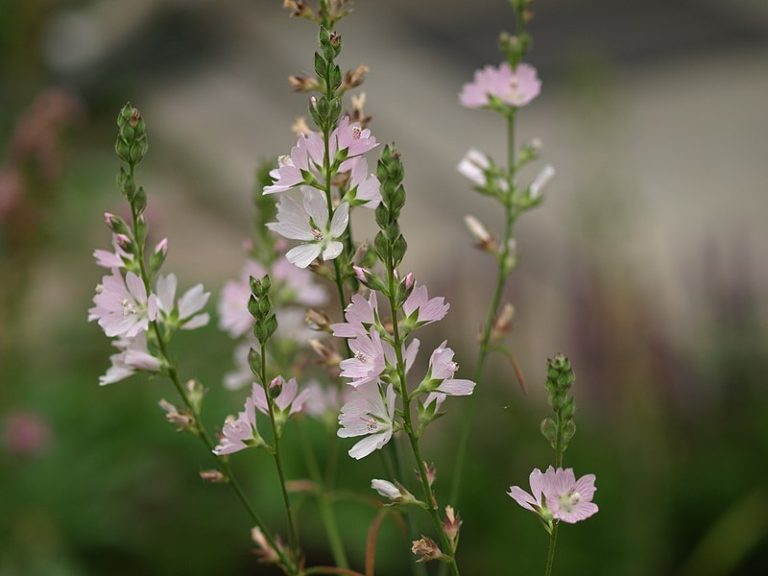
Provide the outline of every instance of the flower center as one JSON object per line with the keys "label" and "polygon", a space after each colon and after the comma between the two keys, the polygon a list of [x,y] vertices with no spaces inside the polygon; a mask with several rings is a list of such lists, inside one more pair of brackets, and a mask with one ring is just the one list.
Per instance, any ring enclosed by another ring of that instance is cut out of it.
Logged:
{"label": "flower center", "polygon": [[123,310],[123,316],[129,316],[134,315],[139,311],[133,302],[126,298],[124,298],[121,303]]}
{"label": "flower center", "polygon": [[354,127],[352,131],[353,137],[355,140],[359,140],[361,136],[361,132],[362,132],[361,128],[356,126],[357,127]]}
{"label": "flower center", "polygon": [[319,241],[323,239],[323,233],[318,229],[313,227],[311,231],[313,236],[316,241]]}
{"label": "flower center", "polygon": [[358,351],[354,353],[355,358],[362,362],[366,363],[369,362],[369,358],[363,352],[359,351]]}
{"label": "flower center", "polygon": [[567,511],[571,511],[581,500],[581,494],[577,491],[574,490],[560,497],[559,500],[560,507]]}

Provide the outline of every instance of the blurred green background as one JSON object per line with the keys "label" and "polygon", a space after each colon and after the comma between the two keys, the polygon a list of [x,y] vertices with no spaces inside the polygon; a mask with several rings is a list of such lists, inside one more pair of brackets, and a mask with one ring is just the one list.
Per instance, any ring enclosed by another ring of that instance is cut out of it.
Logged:
{"label": "blurred green background", "polygon": [[[543,566],[547,535],[504,494],[510,484],[525,484],[531,467],[547,465],[551,455],[537,428],[547,409],[542,387],[547,357],[563,351],[575,362],[579,430],[566,461],[578,474],[597,473],[599,515],[578,526],[561,529],[555,573],[575,575],[751,576],[768,573],[768,322],[768,161],[768,5],[762,0],[537,0],[532,61],[544,81],[544,94],[521,114],[521,139],[540,137],[558,173],[543,207],[521,221],[516,235],[522,259],[506,297],[518,309],[511,345],[526,377],[529,394],[523,394],[506,359],[494,358],[480,394],[480,414],[468,458],[460,562],[466,574],[537,574]],[[195,439],[173,432],[155,403],[174,394],[167,382],[140,377],[101,389],[96,380],[108,365],[109,342],[84,318],[99,274],[90,252],[109,243],[101,212],[122,210],[115,186],[114,117],[126,99],[141,108],[149,126],[150,154],[139,175],[149,194],[151,226],[172,243],[166,269],[176,271],[186,286],[201,280],[215,292],[239,271],[249,230],[252,181],[257,162],[288,150],[293,118],[305,113],[306,98],[289,92],[286,75],[310,71],[315,29],[304,21],[289,20],[277,0],[0,0],[0,575],[272,574],[252,554],[247,520],[227,488],[202,484],[197,473],[212,464]],[[359,0],[354,16],[342,23],[343,65],[368,64],[372,71],[364,87],[378,140],[396,141],[404,156],[409,197],[402,223],[411,248],[405,265],[454,306],[446,322],[424,331],[425,346],[449,337],[466,369],[475,357],[474,339],[492,288],[493,262],[475,251],[461,221],[468,212],[497,227],[495,206],[470,191],[454,165],[472,145],[503,158],[505,130],[493,114],[460,109],[455,95],[476,67],[497,61],[495,35],[513,23],[503,0]],[[211,428],[242,404],[242,394],[227,392],[219,383],[231,366],[232,343],[214,324],[175,339],[184,377],[196,376],[210,389],[205,416]],[[274,472],[265,454],[233,458],[253,499],[274,526],[283,522]],[[437,492],[446,494],[463,403],[455,400],[424,442],[438,469]],[[373,508],[355,501],[339,504],[343,535],[359,568]],[[377,574],[406,575],[407,541],[394,524],[383,528]],[[303,542],[311,563],[330,561],[315,505],[307,499],[300,511]],[[355,462],[342,459],[339,485],[370,495],[369,479],[383,475],[379,458]],[[289,477],[306,477],[301,452],[293,445],[288,460]],[[318,423],[305,423],[320,452],[327,435]],[[370,234],[373,224],[362,216],[357,235]]]}

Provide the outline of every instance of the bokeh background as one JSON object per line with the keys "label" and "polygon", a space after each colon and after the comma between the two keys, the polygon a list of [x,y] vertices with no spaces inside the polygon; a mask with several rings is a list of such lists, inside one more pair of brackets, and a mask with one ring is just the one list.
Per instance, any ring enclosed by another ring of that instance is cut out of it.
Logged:
{"label": "bokeh background", "polygon": [[[556,573],[576,575],[754,576],[768,573],[768,224],[768,4],[761,0],[550,0],[535,2],[533,62],[544,81],[544,94],[520,115],[521,139],[539,137],[558,172],[542,207],[522,218],[515,233],[522,259],[505,297],[518,310],[510,345],[525,375],[528,393],[522,391],[506,358],[493,358],[483,387],[460,511],[465,521],[460,556],[467,575],[540,573],[547,538],[535,520],[503,494],[511,483],[525,484],[531,467],[547,465],[551,453],[537,430],[546,408],[543,385],[547,357],[563,351],[575,362],[579,430],[566,461],[580,473],[597,473],[599,514],[583,524],[561,530]],[[306,97],[289,92],[287,74],[311,71],[315,31],[306,21],[289,20],[278,0],[0,0],[0,460],[0,575],[271,574],[250,551],[247,520],[227,489],[203,484],[196,474],[211,463],[196,441],[168,427],[155,403],[173,392],[165,382],[140,377],[103,389],[96,382],[108,365],[109,344],[85,316],[99,274],[90,252],[109,243],[101,212],[122,210],[115,184],[114,117],[129,98],[147,118],[151,146],[140,177],[149,194],[152,229],[171,239],[168,263],[186,285],[199,281],[215,291],[238,273],[252,217],[251,196],[256,162],[286,151],[293,140],[289,125],[306,110]],[[456,93],[477,67],[499,60],[494,41],[501,28],[512,28],[511,12],[503,0],[359,0],[355,14],[339,26],[345,43],[341,64],[371,66],[364,89],[378,140],[396,142],[404,154],[408,200],[402,223],[411,248],[406,265],[453,304],[448,320],[424,333],[431,345],[449,336],[465,369],[474,361],[474,339],[492,288],[493,261],[475,250],[461,220],[469,212],[496,229],[500,224],[495,205],[472,192],[454,167],[469,146],[504,157],[505,131],[495,114],[460,109]],[[214,427],[243,400],[219,385],[231,362],[232,342],[213,325],[176,339],[184,376],[196,375],[209,387],[207,423]],[[263,455],[236,459],[251,494],[272,524],[283,521],[271,464]],[[456,401],[425,441],[438,469],[438,492],[446,493],[463,403]],[[344,538],[359,566],[372,510],[355,502],[339,506]],[[395,525],[385,525],[378,574],[408,574],[406,541]],[[303,541],[312,561],[329,561],[313,502],[301,507]],[[364,491],[381,469],[377,458],[358,463],[343,459],[340,486]],[[307,475],[295,448],[287,466],[293,479]],[[356,225],[363,235],[373,228],[364,216]]]}

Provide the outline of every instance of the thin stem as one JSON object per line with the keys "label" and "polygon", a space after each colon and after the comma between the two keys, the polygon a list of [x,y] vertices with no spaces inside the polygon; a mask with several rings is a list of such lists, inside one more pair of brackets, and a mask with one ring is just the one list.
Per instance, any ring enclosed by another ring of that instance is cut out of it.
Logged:
{"label": "thin stem", "polygon": [[[497,262],[497,278],[492,298],[487,313],[473,375],[473,380],[479,384],[482,378],[485,365],[490,349],[489,345],[493,327],[501,300],[511,269],[508,264],[509,244],[512,236],[516,213],[513,208],[512,195],[514,191],[515,169],[515,113],[508,115],[507,127],[508,139],[508,160],[509,186],[507,194],[504,200],[505,212],[504,233]],[[476,393],[469,398],[466,417],[464,418],[456,452],[456,458],[450,497],[449,501],[455,505],[459,499],[465,459],[472,427],[476,405]]]}
{"label": "thin stem", "polygon": [[558,527],[558,522],[554,522],[552,530],[549,540],[549,545],[546,564],[544,572],[545,576],[551,576],[553,567],[556,548]]}
{"label": "thin stem", "polygon": [[318,506],[334,559],[335,564],[340,568],[347,569],[349,564],[341,537],[339,533],[338,527],[332,505],[327,496],[327,487],[323,479],[315,453],[307,436],[305,427],[302,422],[301,429],[305,458],[310,476],[319,487],[320,491],[318,495]]}
{"label": "thin stem", "polygon": [[392,317],[393,343],[395,349],[397,364],[397,370],[403,407],[404,429],[408,437],[418,469],[421,484],[428,511],[433,522],[435,529],[440,536],[444,550],[448,557],[448,563],[452,576],[459,576],[460,574],[454,555],[453,547],[450,540],[446,534],[439,516],[433,491],[428,479],[426,466],[421,454],[418,438],[413,429],[410,406],[410,398],[408,394],[404,360],[402,350],[402,343],[399,330],[398,310],[396,299],[397,284],[394,274],[394,263],[390,257],[387,267],[388,283],[388,296]]}
{"label": "thin stem", "polygon": [[[402,483],[404,482],[404,477],[400,449],[394,436],[388,445],[394,462],[394,470],[390,470],[391,467],[385,459],[388,474]],[[408,508],[403,511],[403,519],[405,522],[409,537],[412,541],[418,539],[419,536],[414,523],[414,510]],[[417,561],[416,557],[412,556],[411,561],[411,565],[414,576],[427,576],[426,568],[424,564]]]}
{"label": "thin stem", "polygon": [[324,574],[327,575],[356,576],[365,576],[365,575],[356,571],[347,569],[330,567],[324,567],[314,567],[308,568],[303,571],[301,576],[320,575]]}
{"label": "thin stem", "polygon": [[274,401],[271,396],[269,388],[269,384],[266,377],[266,342],[262,342],[260,346],[261,352],[261,381],[267,401],[270,420],[273,433],[273,456],[278,474],[287,517],[291,547],[298,559],[298,538],[292,514],[290,500],[287,492],[285,475],[283,469],[280,453],[280,432],[275,421],[274,408]]}

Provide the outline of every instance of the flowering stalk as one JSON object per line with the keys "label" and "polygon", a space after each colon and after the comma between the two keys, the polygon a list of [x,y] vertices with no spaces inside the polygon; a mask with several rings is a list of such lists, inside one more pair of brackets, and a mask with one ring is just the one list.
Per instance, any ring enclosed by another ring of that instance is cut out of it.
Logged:
{"label": "flowering stalk", "polygon": [[[505,118],[507,135],[507,163],[506,171],[495,165],[491,159],[476,150],[471,151],[459,165],[459,171],[473,182],[478,192],[496,198],[504,207],[504,229],[501,241],[497,243],[474,217],[467,217],[468,226],[479,242],[478,247],[494,255],[497,262],[497,279],[480,337],[478,354],[472,379],[477,382],[481,380],[489,352],[496,348],[495,343],[509,330],[509,323],[499,312],[502,297],[509,277],[517,263],[516,245],[513,237],[514,225],[522,213],[538,205],[541,201],[540,191],[545,181],[540,178],[526,189],[520,190],[515,183],[518,169],[537,157],[539,144],[535,143],[524,146],[518,155],[515,135],[517,111],[539,94],[540,86],[534,69],[521,62],[529,47],[530,38],[525,28],[532,15],[528,9],[533,0],[510,0],[516,16],[518,35],[513,37],[503,32],[500,38],[500,48],[508,60],[497,69],[490,67],[476,73],[475,82],[464,86],[460,98],[463,105],[470,108],[485,108],[501,114]],[[472,399],[462,427],[457,449],[450,501],[455,502],[459,499],[465,458],[475,410],[476,400]],[[547,178],[551,177],[551,168],[542,172]]]}
{"label": "flowering stalk", "polygon": [[[118,173],[117,184],[131,208],[131,226],[112,214],[106,214],[107,223],[115,236],[116,254],[96,250],[97,263],[112,268],[112,276],[106,277],[94,299],[96,306],[90,310],[89,319],[98,321],[108,336],[121,336],[124,343],[116,343],[124,352],[113,357],[113,366],[100,383],[107,384],[129,376],[135,370],[165,373],[184,403],[186,410],[181,412],[165,401],[160,401],[169,421],[195,434],[216,458],[218,471],[200,474],[214,481],[228,483],[254,523],[289,574],[295,574],[297,569],[287,556],[245,495],[226,458],[216,452],[214,443],[201,418],[203,388],[193,379],[186,385],[181,384],[176,366],[168,354],[167,345],[174,330],[197,327],[208,322],[208,314],[193,315],[205,305],[208,295],[202,293],[202,286],[191,289],[176,305],[175,298],[176,281],[173,275],[157,278],[159,296],[150,293],[152,281],[165,260],[167,245],[165,240],[158,244],[148,262],[145,255],[145,246],[148,230],[143,214],[147,202],[144,188],[135,184],[135,167],[143,158],[148,148],[145,122],[137,109],[126,103],[118,117],[118,136],[115,148],[117,155],[125,162]],[[121,269],[127,270],[124,278]],[[163,318],[162,330],[159,321]]]}
{"label": "flowering stalk", "polygon": [[403,169],[399,154],[388,145],[384,150],[380,159],[378,173],[382,186],[382,202],[376,212],[376,218],[380,229],[375,242],[376,250],[386,269],[387,277],[387,292],[392,318],[392,337],[396,360],[396,380],[399,384],[402,404],[403,428],[408,437],[417,465],[425,501],[431,518],[447,553],[445,560],[454,576],[459,576],[459,570],[455,558],[454,544],[446,533],[438,512],[436,499],[432,490],[427,467],[421,453],[418,434],[413,425],[410,406],[411,398],[407,387],[406,366],[404,359],[399,316],[401,304],[401,288],[396,276],[396,271],[404,256],[407,244],[399,229],[398,219],[400,211],[405,202],[405,191],[402,185]]}
{"label": "flowering stalk", "polygon": [[[249,303],[249,310],[255,320],[254,333],[261,349],[258,354],[254,348],[250,350],[249,360],[252,369],[263,389],[268,409],[268,413],[273,435],[273,445],[271,450],[277,470],[288,523],[290,543],[295,560],[299,558],[298,537],[293,518],[280,451],[280,440],[282,433],[282,426],[277,423],[275,401],[272,388],[266,374],[266,350],[267,344],[277,328],[277,320],[273,311],[270,297],[271,281],[269,276],[265,275],[261,280],[253,279],[250,281],[252,294]],[[282,393],[282,385],[278,391]]]}

